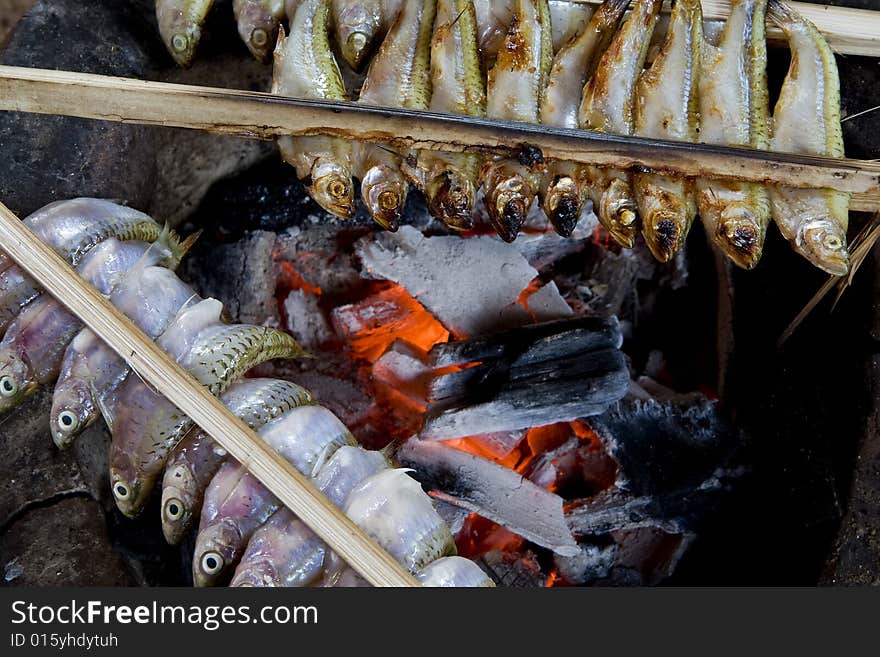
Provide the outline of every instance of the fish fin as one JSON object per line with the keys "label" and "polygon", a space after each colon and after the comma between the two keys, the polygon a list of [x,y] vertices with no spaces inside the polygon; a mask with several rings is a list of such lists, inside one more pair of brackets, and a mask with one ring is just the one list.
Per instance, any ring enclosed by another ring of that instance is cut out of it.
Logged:
{"label": "fish fin", "polygon": [[271,93],[280,95],[280,77],[281,65],[285,55],[284,43],[287,37],[286,31],[282,23],[279,28],[275,49],[273,55],[274,62],[273,69],[273,76],[271,88]]}
{"label": "fish fin", "polygon": [[181,240],[177,232],[166,223],[160,235],[151,247],[156,247],[157,253],[152,254],[156,260],[153,264],[160,264],[174,271],[185,256],[194,245],[203,231],[198,231],[185,239]]}

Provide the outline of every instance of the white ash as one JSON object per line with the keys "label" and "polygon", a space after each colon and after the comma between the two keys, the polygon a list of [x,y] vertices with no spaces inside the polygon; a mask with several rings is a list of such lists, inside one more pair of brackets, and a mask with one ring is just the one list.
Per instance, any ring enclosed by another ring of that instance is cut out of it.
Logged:
{"label": "white ash", "polygon": [[395,389],[422,404],[426,404],[426,394],[427,384],[433,376],[433,371],[414,347],[398,339],[373,365],[372,374],[375,379]]}
{"label": "white ash", "polygon": [[337,226],[320,224],[310,225],[305,229],[298,226],[292,227],[278,235],[275,248],[275,255],[279,264],[289,262],[303,278],[311,284],[321,289],[323,294],[329,296],[346,293],[360,279],[360,275],[348,256],[343,253],[339,238],[341,234]]}
{"label": "white ash", "polygon": [[615,544],[600,546],[586,543],[579,545],[579,552],[575,556],[569,557],[554,555],[554,563],[560,575],[567,583],[581,585],[608,577],[617,557],[619,547]]}
{"label": "white ash", "polygon": [[315,350],[328,341],[333,339],[335,335],[320,306],[318,297],[301,290],[292,290],[284,302],[287,330],[294,336],[303,348],[310,350]]}
{"label": "white ash", "polygon": [[495,237],[483,236],[466,239],[455,237],[425,237],[416,229],[404,226],[395,234],[385,233],[364,238],[357,243],[356,250],[363,263],[363,276],[390,280],[403,286],[458,337],[480,335],[537,321],[546,321],[570,316],[572,312],[554,286],[542,294],[538,293],[529,298],[529,311],[516,301],[538,274],[515,247]]}

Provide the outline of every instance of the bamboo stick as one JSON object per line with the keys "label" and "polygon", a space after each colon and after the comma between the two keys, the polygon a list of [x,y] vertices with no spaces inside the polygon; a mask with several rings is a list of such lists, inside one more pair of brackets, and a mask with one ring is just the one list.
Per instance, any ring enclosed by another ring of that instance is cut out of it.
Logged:
{"label": "bamboo stick", "polygon": [[376,586],[419,586],[414,578],[392,557],[369,537],[286,460],[277,453],[147,337],[34,234],[4,205],[0,202],[0,247],[44,288],[77,316],[128,363],[144,380],[167,397],[243,465],[334,550],[365,578]]}
{"label": "bamboo stick", "polygon": [[[789,1],[789,5],[816,25],[834,51],[840,54],[880,57],[880,11],[839,7],[803,2]],[[703,17],[707,20],[724,20],[729,16],[731,0],[702,0]],[[768,20],[767,35],[770,42],[787,45],[783,32]],[[596,5],[601,4],[601,0],[567,0],[571,2]],[[663,11],[669,11],[668,3]]]}
{"label": "bamboo stick", "polygon": [[862,160],[820,157],[631,137],[401,109],[369,107],[351,103],[295,99],[264,93],[153,82],[80,73],[0,66],[0,110],[55,114],[130,123],[194,129],[220,134],[266,139],[287,135],[330,134],[363,141],[385,143],[395,147],[517,156],[525,143],[540,147],[544,157],[626,169],[633,168],[673,173],[688,177],[742,180],[804,188],[830,188],[851,193],[880,193],[880,163]]}

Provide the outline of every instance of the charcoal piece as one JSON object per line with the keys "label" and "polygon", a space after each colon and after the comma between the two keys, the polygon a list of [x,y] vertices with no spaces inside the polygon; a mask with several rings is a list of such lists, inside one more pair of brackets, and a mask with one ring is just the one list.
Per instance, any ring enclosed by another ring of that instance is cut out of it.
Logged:
{"label": "charcoal piece", "polygon": [[721,416],[715,404],[703,398],[700,402],[689,406],[628,399],[600,417],[591,419],[590,425],[620,465],[618,487],[635,496],[655,496],[659,494],[697,488],[712,477],[717,468],[727,465],[742,438]]}
{"label": "charcoal piece", "polygon": [[504,552],[497,550],[493,550],[484,555],[477,563],[499,586],[517,588],[534,588],[546,586],[547,577],[543,572],[535,554],[529,550],[522,554],[515,552]]}
{"label": "charcoal piece", "polygon": [[588,584],[604,578],[608,577],[616,560],[619,547],[614,543],[603,545],[588,543],[579,544],[579,553],[570,557],[554,555],[554,563],[561,578],[568,584],[581,585]]}
{"label": "charcoal piece", "polygon": [[563,518],[563,501],[559,496],[533,484],[514,471],[466,452],[435,442],[428,442],[412,438],[399,449],[397,457],[402,466],[415,468],[415,477],[433,491],[433,495],[443,501],[472,511],[535,543],[564,556],[572,556],[579,551]]}
{"label": "charcoal piece", "polygon": [[483,385],[479,397],[473,400],[463,398],[451,405],[433,406],[429,409],[421,435],[424,439],[439,440],[546,425],[601,414],[625,395],[629,382],[629,375],[622,352],[611,348],[580,359],[584,366],[577,366],[578,360],[566,364],[558,370],[547,370],[535,376],[513,381],[506,378],[496,379],[493,386]]}

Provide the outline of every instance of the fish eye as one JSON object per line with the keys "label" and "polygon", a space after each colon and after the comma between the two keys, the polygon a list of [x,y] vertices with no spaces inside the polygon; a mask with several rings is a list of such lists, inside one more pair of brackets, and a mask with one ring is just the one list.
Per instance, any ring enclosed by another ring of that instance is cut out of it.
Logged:
{"label": "fish eye", "polygon": [[180,519],[183,514],[183,505],[181,501],[175,498],[172,498],[167,501],[164,508],[166,518],[172,521]]}
{"label": "fish eye", "polygon": [[838,236],[834,235],[826,235],[823,241],[823,245],[830,250],[837,250],[841,249],[843,245],[842,240]]}
{"label": "fish eye", "polygon": [[250,39],[252,44],[258,47],[264,47],[268,42],[269,38],[268,34],[263,28],[257,28],[252,31]]}
{"label": "fish eye", "polygon": [[8,375],[6,376],[0,377],[0,395],[7,397],[13,397],[18,391],[18,386],[14,379]]}
{"label": "fish eye", "polygon": [[175,34],[171,40],[171,45],[174,51],[179,53],[185,51],[188,46],[188,40],[186,36],[182,34]]}
{"label": "fish eye", "polygon": [[129,497],[130,491],[128,487],[125,483],[119,481],[114,484],[113,488],[113,492],[115,496],[118,500],[125,500]]}
{"label": "fish eye", "polygon": [[62,411],[58,416],[57,424],[60,431],[67,433],[75,430],[78,428],[79,422],[78,417],[72,411]]}
{"label": "fish eye", "polygon": [[221,555],[213,550],[204,554],[201,560],[201,568],[204,573],[208,575],[215,575],[223,568],[224,561]]}
{"label": "fish eye", "polygon": [[337,199],[341,199],[347,196],[348,192],[348,186],[342,181],[337,180],[330,183],[328,190],[333,197]]}
{"label": "fish eye", "polygon": [[399,206],[399,196],[395,193],[391,191],[383,191],[378,198],[380,208],[384,210],[393,210]]}

